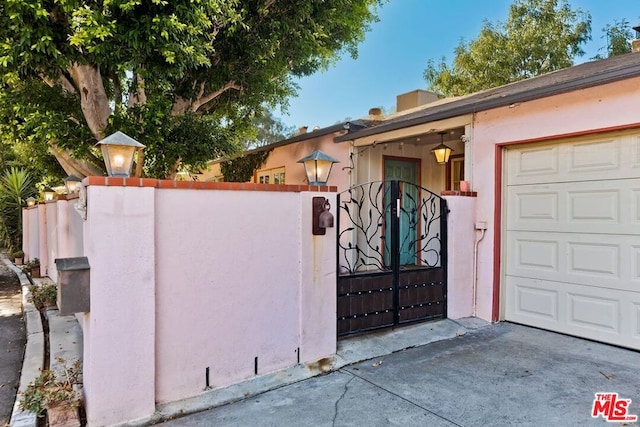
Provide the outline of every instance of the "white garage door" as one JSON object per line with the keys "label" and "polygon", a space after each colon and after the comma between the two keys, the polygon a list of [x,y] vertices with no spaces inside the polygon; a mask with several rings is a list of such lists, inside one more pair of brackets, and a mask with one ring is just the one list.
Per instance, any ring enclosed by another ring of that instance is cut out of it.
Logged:
{"label": "white garage door", "polygon": [[506,224],[503,258],[505,262],[505,316],[507,320],[640,350],[640,134],[617,133],[609,135],[509,148],[506,154],[505,200]]}

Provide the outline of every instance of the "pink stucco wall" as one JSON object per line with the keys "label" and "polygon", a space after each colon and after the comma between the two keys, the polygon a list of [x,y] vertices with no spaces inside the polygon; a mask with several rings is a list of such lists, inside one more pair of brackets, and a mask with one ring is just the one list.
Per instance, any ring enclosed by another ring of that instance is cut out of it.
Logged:
{"label": "pink stucco wall", "polygon": [[53,281],[57,280],[57,275],[56,266],[54,261],[58,256],[58,248],[57,239],[58,235],[57,228],[57,213],[56,201],[50,201],[45,203],[46,209],[45,213],[46,219],[46,252],[47,252],[45,260],[45,275],[51,277]]}
{"label": "pink stucco wall", "polygon": [[25,254],[25,261],[32,260],[37,257],[41,263],[41,275],[50,277],[53,281],[57,281],[57,270],[55,262],[56,258],[83,256],[83,220],[73,207],[76,199],[63,199],[38,204],[33,207],[23,209],[23,246]]}
{"label": "pink stucco wall", "polygon": [[211,388],[219,388],[255,376],[256,360],[259,375],[330,356],[336,352],[335,233],[313,237],[311,231],[311,197],[316,196],[336,197],[326,186],[309,192],[307,187],[289,186],[278,192],[273,186],[222,183],[216,188],[254,191],[208,191],[199,183],[144,180],[144,187],[105,186],[103,177],[88,180],[88,216],[84,226],[84,249],[91,266],[91,312],[84,315],[84,380],[87,415],[90,425],[105,425],[146,419],[153,414],[156,402],[168,402],[197,395],[205,391],[205,372],[209,367]]}
{"label": "pink stucco wall", "polygon": [[[313,293],[314,286],[328,285],[335,264],[330,255],[335,251],[334,242],[330,235],[312,238],[310,221],[304,214],[311,209],[311,201],[304,193],[286,192],[233,192],[185,190],[158,190],[156,204],[157,225],[156,262],[158,267],[156,295],[157,307],[157,401],[164,402],[199,394],[204,390],[206,367],[210,368],[211,387],[225,386],[254,376],[255,358],[258,357],[258,375],[297,364],[298,350],[302,362],[329,355],[335,351],[334,314],[323,319],[314,314],[324,328],[323,333],[329,336],[330,345],[303,325],[310,304],[321,314],[335,313],[331,287]],[[309,292],[320,297],[309,304]],[[301,341],[301,333],[310,337]],[[301,258],[302,251],[309,254]],[[301,307],[302,298],[307,302]]]}
{"label": "pink stucco wall", "polygon": [[26,262],[36,258],[40,258],[39,251],[39,241],[40,235],[38,215],[38,209],[37,205],[32,207],[22,209],[22,218],[23,242],[22,249],[25,254],[24,261]]}
{"label": "pink stucco wall", "polygon": [[476,221],[488,221],[489,228],[484,239],[492,244],[484,244],[480,247],[478,265],[478,316],[490,320],[499,308],[493,305],[494,285],[499,286],[494,279],[494,269],[499,269],[500,242],[494,242],[495,234],[496,207],[500,210],[500,200],[496,200],[496,180],[503,171],[497,169],[496,158],[496,148],[503,144],[544,140],[565,136],[602,132],[607,130],[640,125],[640,77],[618,82],[505,107],[477,113],[475,117],[472,145],[473,177],[473,189],[478,192]]}
{"label": "pink stucco wall", "polygon": [[90,297],[91,311],[84,316],[84,358],[83,378],[88,424],[94,426],[108,425],[130,420],[143,419],[153,413],[155,406],[154,394],[155,374],[155,266],[154,227],[155,192],[153,188],[137,188],[89,186],[87,190],[87,220],[84,224],[84,249],[90,265]]}
{"label": "pink stucco wall", "polygon": [[475,262],[474,257],[474,246],[476,235],[474,224],[476,197],[455,196],[444,196],[449,210],[447,221],[447,266],[447,317],[455,319],[473,316],[473,282]]}

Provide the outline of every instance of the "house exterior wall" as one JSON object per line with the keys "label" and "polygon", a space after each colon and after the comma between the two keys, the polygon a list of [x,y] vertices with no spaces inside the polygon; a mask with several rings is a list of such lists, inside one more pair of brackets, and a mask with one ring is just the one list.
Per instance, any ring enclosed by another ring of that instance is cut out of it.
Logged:
{"label": "house exterior wall", "polygon": [[[350,186],[349,161],[350,145],[347,143],[335,143],[333,138],[339,134],[334,133],[313,137],[313,132],[309,132],[309,139],[274,148],[269,155],[264,165],[259,168],[258,171],[262,170],[285,167],[285,184],[294,185],[306,184],[306,175],[303,164],[296,162],[317,149],[325,153],[339,161],[333,165],[327,185],[332,186],[337,186],[340,191],[346,189]],[[256,182],[256,176],[252,182]]]}
{"label": "house exterior wall", "polygon": [[[285,168],[285,185],[299,185],[306,184],[306,175],[303,164],[296,162],[317,149],[325,153],[339,161],[332,168],[327,185],[336,186],[342,190],[348,188],[350,184],[350,178],[349,159],[350,147],[349,143],[335,143],[334,139],[339,133],[326,134],[314,137],[313,132],[309,132],[309,138],[301,141],[276,147],[270,153],[264,165],[259,168],[249,182],[258,183],[258,172],[278,168]],[[222,177],[222,174],[219,161],[210,164],[207,170],[197,176],[198,181],[212,181]]]}
{"label": "house exterior wall", "polygon": [[476,221],[487,221],[489,225],[485,238],[479,245],[478,274],[478,316],[487,319],[498,319],[498,307],[494,307],[493,296],[501,280],[499,272],[499,259],[501,243],[496,232],[496,227],[502,227],[500,213],[505,207],[501,205],[499,180],[501,176],[500,161],[501,155],[500,146],[506,144],[548,140],[566,136],[585,134],[630,127],[640,127],[640,120],[637,113],[640,109],[640,77],[627,80],[505,107],[476,113],[471,147],[473,162],[473,189],[478,192]]}

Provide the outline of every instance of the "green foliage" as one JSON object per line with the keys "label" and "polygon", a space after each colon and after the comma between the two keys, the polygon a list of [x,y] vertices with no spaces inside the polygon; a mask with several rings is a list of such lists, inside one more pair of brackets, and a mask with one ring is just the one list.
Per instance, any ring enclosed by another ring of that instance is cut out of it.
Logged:
{"label": "green foliage", "polygon": [[[73,0],[41,1],[13,0],[0,4],[0,140],[27,145],[44,166],[52,160],[48,150],[54,145],[70,150],[74,159],[86,160],[99,167],[99,154],[92,146],[104,136],[120,129],[146,145],[144,165],[148,175],[162,178],[174,172],[179,165],[196,167],[217,156],[230,154],[249,138],[252,119],[265,106],[286,105],[288,97],[296,94],[295,78],[329,67],[344,52],[356,57],[356,48],[371,24],[377,19],[377,9],[385,0],[274,1],[270,0],[200,0],[144,1],[136,0],[80,2]],[[95,78],[82,78],[78,64],[92,71]]]}
{"label": "green foliage", "polygon": [[34,258],[28,262],[22,267],[22,271],[27,274],[31,274],[32,270],[32,269],[39,268],[40,266],[40,262],[38,258]]}
{"label": "green foliage", "polygon": [[249,150],[255,148],[275,143],[285,139],[293,135],[295,127],[290,127],[274,116],[272,112],[265,108],[264,108],[262,112],[258,112],[252,123],[255,134],[250,138],[244,142],[244,146],[245,150]]}
{"label": "green foliage", "polygon": [[266,160],[272,150],[263,150],[253,153],[249,153],[233,159],[225,161],[221,163],[221,171],[224,177],[225,182],[247,182],[252,178],[253,174]]}
{"label": "green foliage", "polygon": [[585,54],[581,47],[591,36],[591,19],[589,14],[577,9],[571,9],[567,0],[515,0],[511,6],[506,23],[485,23],[478,37],[468,44],[463,42],[456,48],[454,62],[449,66],[444,59],[438,64],[430,60],[424,74],[430,89],[447,96],[463,95],[525,79],[573,65],[573,57]]}
{"label": "green foliage", "polygon": [[[607,24],[603,29],[604,35],[602,36],[606,41],[606,46],[599,50],[605,50],[607,54],[603,57],[611,57],[632,52],[631,41],[633,38],[633,32],[628,21],[625,18],[620,21],[615,20],[613,24]],[[597,55],[592,59],[602,59],[603,55]]]}
{"label": "green foliage", "polygon": [[29,295],[27,299],[29,302],[33,303],[37,310],[41,310],[47,307],[51,307],[56,305],[57,299],[57,288],[55,284],[45,283],[41,285],[30,285],[28,289],[29,289]]}
{"label": "green foliage", "polygon": [[52,370],[47,369],[43,370],[37,378],[27,386],[26,390],[22,394],[19,404],[21,409],[32,412],[39,416],[43,414],[45,410],[57,405],[64,405],[69,408],[77,408],[79,405],[79,397],[73,387],[73,386],[80,383],[81,367],[80,361],[76,361],[69,366],[65,363],[64,359],[58,358],[58,362],[62,367],[62,372],[58,375]]}
{"label": "green foliage", "polygon": [[22,207],[26,205],[26,199],[35,194],[35,189],[30,174],[25,170],[12,167],[0,178],[0,237],[7,248],[17,249],[22,247]]}

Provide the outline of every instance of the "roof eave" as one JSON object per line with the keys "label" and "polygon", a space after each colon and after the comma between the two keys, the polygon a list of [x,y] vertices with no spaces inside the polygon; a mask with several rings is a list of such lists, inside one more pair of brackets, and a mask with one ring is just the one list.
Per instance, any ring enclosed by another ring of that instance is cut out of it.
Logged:
{"label": "roof eave", "polygon": [[[496,93],[493,97],[488,97],[469,103],[469,98],[479,97],[487,92],[495,91],[500,88],[491,89],[452,102],[443,106],[435,107],[438,111],[430,113],[428,108],[424,110],[424,114],[406,120],[402,120],[363,129],[350,134],[336,137],[334,142],[342,142],[379,134],[386,132],[431,122],[441,120],[506,106],[520,102],[524,102],[614,82],[628,78],[640,76],[640,61],[628,66],[610,70],[606,70],[587,76],[583,76],[555,84],[538,87],[509,94],[500,95]],[[516,86],[523,81],[514,83],[505,86]]]}

